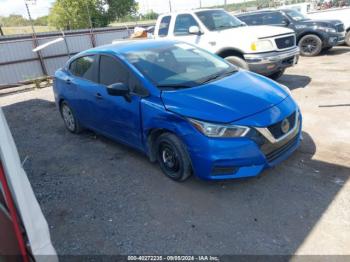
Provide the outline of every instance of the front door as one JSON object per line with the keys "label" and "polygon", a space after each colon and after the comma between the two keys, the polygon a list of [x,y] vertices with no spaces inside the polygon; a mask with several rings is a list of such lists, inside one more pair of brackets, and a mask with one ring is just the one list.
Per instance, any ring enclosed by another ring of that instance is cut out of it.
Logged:
{"label": "front door", "polygon": [[99,89],[95,96],[95,105],[92,110],[96,120],[95,127],[101,132],[108,136],[122,141],[135,147],[142,148],[141,122],[140,109],[140,97],[136,95],[130,94],[129,100],[121,96],[113,96],[108,94],[107,89],[109,85],[116,83],[123,83],[129,86],[130,74],[129,69],[114,57],[107,55],[101,55],[99,62]]}

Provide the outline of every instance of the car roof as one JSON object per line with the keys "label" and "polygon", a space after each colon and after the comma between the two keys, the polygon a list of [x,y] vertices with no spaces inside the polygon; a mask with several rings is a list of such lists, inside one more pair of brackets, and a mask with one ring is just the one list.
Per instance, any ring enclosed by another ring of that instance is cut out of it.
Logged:
{"label": "car roof", "polygon": [[237,14],[235,15],[238,17],[239,17],[257,14],[267,13],[283,11],[284,10],[278,9],[264,9],[266,10],[262,9],[264,10],[259,10],[253,11]]}
{"label": "car roof", "polygon": [[119,54],[128,52],[160,47],[173,45],[177,43],[181,43],[181,41],[173,40],[167,40],[163,39],[159,40],[152,39],[148,39],[146,40],[125,40],[115,43],[101,46],[90,49],[87,50],[80,53],[79,52],[79,56],[83,55],[103,53]]}

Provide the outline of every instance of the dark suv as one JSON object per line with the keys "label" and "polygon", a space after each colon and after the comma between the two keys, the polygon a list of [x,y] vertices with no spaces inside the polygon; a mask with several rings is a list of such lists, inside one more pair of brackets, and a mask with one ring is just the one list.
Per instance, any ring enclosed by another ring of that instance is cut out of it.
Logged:
{"label": "dark suv", "polygon": [[334,46],[343,43],[345,38],[345,32],[343,23],[339,20],[311,20],[296,10],[292,9],[282,9],[280,10],[264,10],[245,13],[237,15],[237,17],[248,25],[272,25],[288,27],[292,29],[296,32],[297,40],[300,50],[300,54],[306,56],[314,56],[319,54],[323,50],[329,50]]}

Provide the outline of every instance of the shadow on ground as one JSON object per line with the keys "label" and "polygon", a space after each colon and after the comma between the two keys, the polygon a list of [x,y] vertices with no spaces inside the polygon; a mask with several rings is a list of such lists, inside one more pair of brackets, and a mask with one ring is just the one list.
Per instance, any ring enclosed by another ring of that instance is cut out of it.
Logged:
{"label": "shadow on ground", "polygon": [[299,75],[285,74],[277,80],[280,83],[285,85],[291,90],[299,88],[304,88],[311,82],[311,78],[309,76]]}
{"label": "shadow on ground", "polygon": [[67,132],[53,103],[42,100],[32,100],[3,107],[22,159],[28,158],[24,166],[50,227],[53,242],[59,254],[293,254],[303,242],[349,177],[350,169],[346,167],[312,159],[317,147],[314,142],[311,134],[304,133],[304,139],[301,146],[294,155],[277,167],[266,171],[259,177],[254,179],[217,182],[202,181],[194,177],[183,183],[177,183],[165,178],[156,164],[151,164],[143,155],[129,148],[87,132],[80,135],[74,135]]}
{"label": "shadow on ground", "polygon": [[339,55],[350,52],[350,47],[346,46],[336,46],[338,47],[334,47],[331,49],[330,50],[321,52],[321,54],[319,55],[330,56]]}

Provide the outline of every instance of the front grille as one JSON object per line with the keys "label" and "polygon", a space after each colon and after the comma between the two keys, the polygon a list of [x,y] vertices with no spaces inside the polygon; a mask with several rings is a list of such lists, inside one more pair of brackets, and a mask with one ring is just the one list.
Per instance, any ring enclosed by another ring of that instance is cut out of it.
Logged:
{"label": "front grille", "polygon": [[289,48],[294,46],[295,42],[295,36],[293,35],[291,36],[289,36],[278,38],[275,39],[276,47],[277,45],[278,49],[284,49]]}
{"label": "front grille", "polygon": [[270,126],[268,126],[268,129],[274,137],[276,139],[277,139],[289,132],[295,125],[296,112],[294,112],[289,116],[286,118],[288,119],[290,124],[289,128],[290,129],[286,131],[288,132],[284,132],[283,133],[281,123],[282,125],[283,120],[280,121]]}
{"label": "front grille", "polygon": [[298,135],[297,135],[285,144],[278,148],[272,151],[265,155],[268,162],[271,162],[279,157],[284,153],[290,149],[297,141],[298,139]]}
{"label": "front grille", "polygon": [[337,24],[336,27],[337,32],[344,32],[345,31],[344,26],[344,24]]}

